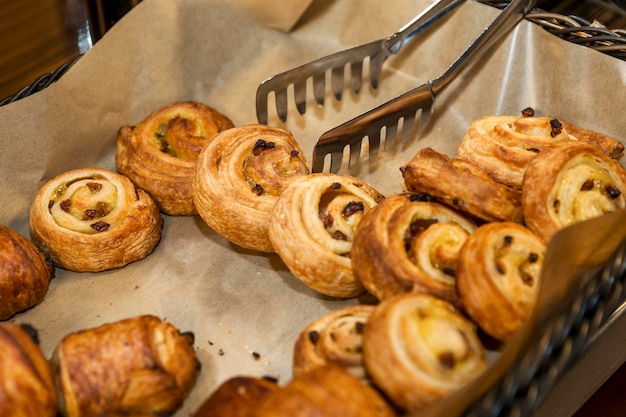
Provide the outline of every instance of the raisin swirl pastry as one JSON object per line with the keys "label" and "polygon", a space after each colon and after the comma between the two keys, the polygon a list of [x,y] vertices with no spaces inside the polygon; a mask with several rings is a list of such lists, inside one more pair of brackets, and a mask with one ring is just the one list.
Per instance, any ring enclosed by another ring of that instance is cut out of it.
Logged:
{"label": "raisin swirl pastry", "polygon": [[497,182],[485,172],[473,163],[456,158],[452,159],[447,156],[427,147],[420,150],[407,164],[400,168],[406,190],[416,193],[426,193],[456,210],[470,215],[482,221],[513,221],[521,223],[523,218],[520,191],[501,184]]}
{"label": "raisin swirl pastry", "polygon": [[28,239],[2,224],[0,226],[0,320],[6,320],[18,312],[25,310],[39,304],[43,301],[48,290],[50,281],[54,273],[54,268],[42,252]]}
{"label": "raisin swirl pastry", "polygon": [[496,222],[480,226],[468,239],[462,249],[457,276],[457,286],[466,312],[487,334],[499,340],[508,341],[526,321],[534,304],[539,286],[539,280],[544,257],[547,247],[544,241],[524,226],[510,222]]}
{"label": "raisin swirl pastry", "polygon": [[626,170],[620,162],[607,156],[595,147],[579,142],[571,142],[542,152],[530,163],[525,176],[522,191],[522,200],[526,225],[545,240],[549,241],[556,232],[564,227],[608,213],[626,208]]}
{"label": "raisin swirl pastry", "polygon": [[268,234],[268,224],[274,204],[287,185],[296,178],[309,174],[310,169],[296,140],[289,131],[263,125],[247,125],[227,130],[219,134],[204,149],[199,156],[193,184],[193,199],[200,216],[216,232],[231,242],[245,248],[266,252],[274,252]]}
{"label": "raisin swirl pastry", "polygon": [[171,215],[192,215],[196,213],[191,190],[196,161],[201,150],[216,134],[234,126],[229,118],[208,105],[199,102],[187,101],[173,103],[156,110],[135,126],[122,126],[118,132],[116,151],[116,167],[119,172],[127,176],[140,188],[146,190],[164,213]]}
{"label": "raisin swirl pastry", "polygon": [[458,298],[455,275],[461,248],[469,236],[476,228],[475,223],[453,210],[435,201],[425,194],[400,193],[388,197],[367,213],[361,221],[355,235],[352,250],[352,263],[355,275],[369,292],[381,301],[393,295],[412,291],[429,293],[457,304]]}
{"label": "raisin swirl pastry", "polygon": [[269,237],[275,250],[296,278],[320,293],[331,297],[348,298],[356,296],[364,292],[364,288],[354,275],[350,258],[354,234],[364,214],[385,198],[372,187],[358,178],[326,173],[318,173],[301,177],[291,183],[283,192],[276,202],[269,227]]}
{"label": "raisin swirl pastry", "polygon": [[7,417],[39,416],[44,417],[56,417],[58,410],[58,398],[54,383],[53,372],[38,343],[37,330],[29,325],[19,325],[11,323],[0,323],[0,399],[0,415]]}
{"label": "raisin swirl pastry", "polygon": [[102,168],[83,168],[65,172],[48,181],[39,191],[31,207],[30,214],[30,232],[32,241],[49,256],[55,264],[65,269],[83,272],[95,272],[122,267],[130,263],[144,258],[151,253],[160,240],[163,224],[163,220],[157,206],[145,191],[136,188],[127,177]]}
{"label": "raisin swirl pastry", "polygon": [[[623,153],[624,147],[621,142],[611,137],[579,127],[570,123],[557,119],[548,117],[520,116],[502,116],[484,116],[472,122],[461,141],[457,149],[458,157],[472,162],[484,170],[497,181],[512,187],[521,188],[525,172],[531,160],[541,151],[560,143],[572,141],[579,141],[591,144],[597,147],[608,156],[619,159]],[[528,114],[535,115],[532,111]]]}
{"label": "raisin swirl pastry", "polygon": [[486,350],[477,336],[475,324],[464,316],[450,303],[427,294],[413,293],[405,293],[383,300],[374,310],[365,328],[363,339],[363,355],[366,367],[375,384],[398,406],[407,410],[414,410],[447,396],[471,381],[484,371],[487,365]]}
{"label": "raisin swirl pastry", "polygon": [[314,368],[331,364],[337,364],[344,367],[352,374],[365,382],[369,382],[364,368],[362,356],[362,333],[374,306],[362,304],[344,307],[326,314],[309,324],[299,335],[294,346],[293,367],[293,375],[297,376]]}
{"label": "raisin swirl pastry", "polygon": [[58,379],[61,395],[61,409],[67,417],[82,417],[112,415],[160,416],[173,414],[182,404],[195,382],[200,366],[195,356],[193,334],[180,332],[175,326],[150,315],[142,315],[67,334],[59,343],[54,350],[51,360]]}

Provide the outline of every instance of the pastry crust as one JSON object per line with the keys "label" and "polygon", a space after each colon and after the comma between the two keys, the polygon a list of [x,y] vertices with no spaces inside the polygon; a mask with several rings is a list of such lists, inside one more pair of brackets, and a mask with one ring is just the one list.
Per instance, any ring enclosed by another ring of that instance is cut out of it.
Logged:
{"label": "pastry crust", "polygon": [[548,242],[556,232],[567,226],[611,212],[626,208],[626,170],[618,161],[607,156],[595,147],[578,142],[571,142],[541,152],[530,164],[526,173],[522,190],[522,199],[526,224],[529,228]]}
{"label": "pastry crust", "polygon": [[37,339],[37,330],[27,325],[18,325],[10,323],[0,323],[0,399],[0,415],[7,417],[39,416],[44,417],[56,417],[58,412],[58,399],[51,367],[40,349]]}
{"label": "pastry crust", "polygon": [[128,177],[140,188],[146,190],[164,213],[171,215],[191,215],[196,214],[191,191],[193,178],[197,157],[204,146],[218,133],[234,126],[229,118],[208,105],[198,102],[187,101],[173,103],[156,110],[135,126],[123,126],[118,130],[116,153],[116,166],[118,171]]}
{"label": "pastry crust", "polygon": [[459,302],[455,277],[460,250],[467,238],[476,228],[475,223],[451,209],[435,201],[427,195],[410,193],[400,193],[388,197],[366,214],[360,223],[354,238],[352,250],[352,262],[355,275],[369,293],[381,300],[406,292],[425,292],[447,300],[455,304]]}
{"label": "pastry crust", "polygon": [[268,236],[268,225],[274,204],[286,186],[296,178],[307,175],[310,171],[303,153],[293,135],[288,131],[263,125],[248,125],[230,129],[218,135],[204,149],[199,156],[193,184],[193,196],[196,207],[202,219],[220,235],[233,243],[245,248],[266,252],[274,252]]}
{"label": "pastry crust", "polygon": [[475,324],[461,314],[448,302],[426,294],[408,293],[395,296],[382,301],[373,312],[365,328],[363,343],[365,365],[374,382],[396,405],[407,410],[415,410],[447,396],[470,382],[485,370],[487,365],[486,351],[476,333]]}
{"label": "pastry crust", "polygon": [[194,352],[192,333],[180,333],[174,326],[154,316],[146,315],[127,319],[72,333],[65,336],[55,348],[51,360],[55,368],[62,397],[64,415],[70,417],[142,415],[147,417],[173,414],[181,405],[194,384],[200,368]]}
{"label": "pastry crust", "polygon": [[364,382],[370,382],[363,365],[362,350],[362,338],[363,330],[374,307],[370,305],[351,305],[330,312],[312,322],[299,335],[294,346],[293,365],[293,375],[298,376],[315,368],[331,364],[340,365],[353,375]]}
{"label": "pastry crust", "polygon": [[438,200],[458,211],[463,212],[483,221],[512,221],[521,223],[523,218],[521,202],[521,193],[517,190],[498,183],[486,173],[470,162],[458,159],[452,159],[430,148],[423,148],[412,158],[410,162],[401,168],[405,189],[412,192],[430,194]]}
{"label": "pastry crust", "polygon": [[620,158],[623,153],[624,145],[616,139],[577,126],[554,118],[546,117],[497,116],[491,115],[482,117],[472,122],[458,146],[457,153],[458,157],[472,162],[485,171],[497,181],[506,185],[517,188],[521,188],[525,172],[531,160],[540,152],[561,143],[573,141],[584,142],[595,146],[607,155],[613,158]]}
{"label": "pastry crust", "polygon": [[193,415],[193,417],[249,417],[260,401],[271,393],[277,391],[279,388],[275,382],[262,378],[247,376],[236,376],[222,383],[200,407]]}
{"label": "pastry crust", "polygon": [[54,268],[47,260],[44,254],[28,239],[4,225],[0,225],[0,320],[6,320],[18,312],[25,310],[41,303],[44,299],[54,272]]}
{"label": "pastry crust", "polygon": [[361,180],[353,177],[326,173],[318,173],[298,178],[287,187],[276,203],[269,226],[269,237],[275,250],[296,278],[320,293],[334,297],[347,298],[357,296],[364,292],[364,288],[354,275],[350,256],[354,234],[363,215],[385,198],[377,191]]}
{"label": "pastry crust", "polygon": [[508,341],[526,321],[532,310],[539,288],[539,279],[547,246],[543,240],[524,226],[510,222],[497,222],[483,225],[472,234],[462,248],[457,277],[457,284],[464,308],[469,315],[486,333],[499,340]]}
{"label": "pastry crust", "polygon": [[55,265],[68,270],[95,272],[122,267],[134,261],[142,259],[151,253],[160,240],[163,222],[158,208],[146,192],[136,188],[127,177],[101,168],[82,168],[63,173],[47,182],[39,191],[31,207],[30,214],[30,232],[32,241],[45,253],[50,256]]}

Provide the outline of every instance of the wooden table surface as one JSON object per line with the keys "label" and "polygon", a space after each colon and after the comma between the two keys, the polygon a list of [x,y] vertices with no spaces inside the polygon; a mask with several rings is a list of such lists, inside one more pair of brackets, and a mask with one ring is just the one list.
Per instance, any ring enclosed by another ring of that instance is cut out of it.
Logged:
{"label": "wooden table surface", "polygon": [[[53,71],[77,57],[84,51],[79,45],[79,36],[76,7],[81,7],[82,0],[0,0],[0,99],[13,95],[23,88],[28,86],[42,75]],[[622,366],[578,412],[574,417],[626,417],[625,408],[622,404],[626,393],[626,366]],[[590,20],[597,20],[612,29],[626,29],[626,11],[598,2],[601,0],[575,0],[557,1],[549,0],[542,3],[541,8],[563,14],[572,14]]]}

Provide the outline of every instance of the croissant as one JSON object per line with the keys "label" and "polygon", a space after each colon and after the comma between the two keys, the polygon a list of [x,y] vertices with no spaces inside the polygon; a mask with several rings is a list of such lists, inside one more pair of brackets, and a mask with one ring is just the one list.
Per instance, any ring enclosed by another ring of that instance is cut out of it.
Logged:
{"label": "croissant", "polygon": [[56,346],[51,360],[58,377],[64,415],[68,417],[111,416],[159,416],[173,414],[181,405],[194,384],[200,368],[193,346],[193,334],[180,332],[173,325],[162,321],[154,316],[146,315],[131,318],[68,334]]}
{"label": "croissant", "polygon": [[193,417],[249,417],[260,401],[269,394],[278,390],[277,382],[263,378],[248,376],[237,376],[229,379],[223,383],[213,392],[209,398],[205,400],[199,408],[193,415]]}
{"label": "croissant", "polygon": [[38,344],[37,330],[29,325],[18,325],[10,323],[0,323],[0,414],[4,417],[26,417],[30,416],[49,417],[56,417],[58,410],[58,398],[54,383],[53,371]]}
{"label": "croissant", "polygon": [[364,288],[354,275],[350,257],[353,237],[360,221],[365,213],[385,198],[372,187],[357,178],[327,173],[318,173],[300,177],[293,181],[283,192],[276,202],[269,225],[269,238],[275,250],[294,276],[306,285],[322,294],[333,297],[348,298],[364,293]]}
{"label": "croissant", "polygon": [[30,210],[30,231],[32,242],[51,258],[55,265],[65,269],[83,272],[95,272],[122,267],[130,263],[144,258],[149,255],[160,241],[163,221],[158,208],[146,192],[136,188],[126,176],[100,168],[82,168],[63,173],[50,180],[39,190]]}
{"label": "croissant", "polygon": [[456,304],[459,300],[455,277],[461,248],[470,234],[477,228],[474,222],[451,209],[435,201],[428,195],[409,193],[400,193],[388,197],[364,216],[355,234],[352,250],[352,264],[355,275],[369,293],[382,300],[396,294],[413,291],[430,293]]}
{"label": "croissant", "polygon": [[197,157],[204,146],[218,133],[234,126],[229,118],[213,108],[200,102],[187,101],[173,103],[156,110],[135,126],[122,126],[118,132],[115,161],[117,170],[128,177],[140,188],[146,190],[164,213],[171,215],[191,215],[196,214],[191,191],[193,178]]}
{"label": "croissant", "polygon": [[27,238],[5,226],[0,224],[0,320],[6,320],[18,312],[25,310],[39,304],[44,300],[54,273],[54,268],[41,251]]}
{"label": "croissant", "polygon": [[200,216],[208,225],[220,235],[233,243],[245,248],[266,252],[275,251],[268,237],[268,227],[272,210],[277,199],[288,184],[296,178],[308,174],[310,170],[298,143],[291,133],[285,130],[262,125],[248,125],[230,129],[219,134],[204,149],[199,156],[192,188],[194,202]]}

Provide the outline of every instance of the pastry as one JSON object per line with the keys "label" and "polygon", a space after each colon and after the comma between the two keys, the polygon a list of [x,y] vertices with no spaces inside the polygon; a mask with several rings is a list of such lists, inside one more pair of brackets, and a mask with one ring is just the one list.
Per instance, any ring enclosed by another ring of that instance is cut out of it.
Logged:
{"label": "pastry", "polygon": [[419,151],[401,170],[406,190],[416,193],[426,193],[454,209],[468,214],[483,221],[522,221],[521,193],[517,190],[498,183],[480,168],[470,162],[458,159],[452,159],[430,148],[424,148]]}
{"label": "pastry", "polygon": [[534,304],[539,287],[539,280],[544,257],[547,247],[544,241],[524,226],[510,222],[497,222],[482,225],[470,236],[462,248],[457,276],[457,286],[466,312],[487,334],[501,341],[508,341],[526,321]]}
{"label": "pastry", "polygon": [[365,213],[385,198],[372,187],[357,178],[327,173],[318,173],[300,177],[294,181],[282,193],[275,205],[269,225],[269,237],[274,248],[293,275],[305,284],[322,294],[334,297],[347,298],[357,296],[364,292],[363,286],[355,277],[352,269],[351,254],[353,237],[359,223]]}
{"label": "pastry", "polygon": [[449,395],[472,381],[486,369],[487,363],[486,350],[477,335],[475,324],[464,316],[448,302],[426,294],[416,293],[408,293],[395,296],[382,301],[374,310],[365,328],[363,339],[363,355],[366,368],[375,383],[393,403],[405,410],[416,410]]}
{"label": "pastry", "polygon": [[30,416],[47,417],[56,417],[58,410],[58,398],[54,383],[54,378],[50,365],[39,347],[36,329],[29,325],[19,325],[5,322],[0,324],[0,415],[4,417],[26,417]]}
{"label": "pastry", "polygon": [[54,268],[47,260],[44,254],[28,239],[4,225],[0,225],[0,320],[5,320],[11,317],[16,313],[25,310],[41,303],[47,293],[54,272]]}
{"label": "pastry", "polygon": [[118,171],[128,177],[140,188],[146,190],[164,213],[171,215],[191,215],[196,213],[193,202],[191,188],[197,157],[204,146],[218,133],[234,126],[229,118],[208,105],[198,102],[186,101],[172,103],[153,112],[135,126],[122,126],[118,131],[115,162]]}
{"label": "pastry", "polygon": [[572,224],[626,208],[626,170],[620,162],[607,156],[595,147],[579,142],[570,142],[541,152],[530,164],[525,175],[522,191],[522,200],[526,225],[533,231],[547,241],[559,230]]}
{"label": "pastry", "polygon": [[199,156],[193,184],[193,199],[200,216],[217,233],[231,242],[244,248],[267,252],[274,251],[269,239],[267,230],[270,216],[277,198],[291,181],[310,172],[302,151],[293,135],[288,131],[263,125],[247,125],[225,131],[218,135],[204,149]]}
{"label": "pastry", "polygon": [[293,375],[297,376],[314,368],[332,364],[336,364],[342,366],[352,374],[365,382],[369,382],[364,367],[362,357],[362,336],[365,325],[374,307],[375,306],[362,304],[344,307],[330,312],[310,323],[299,335],[294,346],[293,367]]}
{"label": "pastry", "polygon": [[319,416],[330,417],[395,417],[395,412],[391,407],[374,388],[362,383],[359,379],[353,376],[342,367],[337,365],[317,367],[294,378],[278,390],[264,397],[250,417],[315,417]]}
{"label": "pastry", "polygon": [[532,159],[540,152],[559,143],[571,141],[579,141],[591,144],[599,148],[605,154],[613,158],[620,158],[623,153],[624,145],[616,139],[577,126],[558,119],[547,117],[535,117],[532,109],[527,109],[525,114],[530,116],[484,116],[472,122],[461,141],[457,150],[457,156],[472,162],[484,170],[497,181],[512,187],[521,188],[525,170]]}
{"label": "pastry", "polygon": [[61,268],[83,272],[95,272],[122,267],[134,261],[142,259],[151,253],[160,240],[163,222],[158,208],[146,192],[136,188],[127,177],[102,168],[82,168],[63,173],[50,180],[39,190],[30,210],[30,228],[31,240]]}
{"label": "pastry", "polygon": [[131,318],[68,334],[56,346],[51,359],[58,378],[62,401],[62,409],[66,417],[113,416],[160,416],[173,414],[181,405],[194,384],[200,367],[195,355],[192,333],[180,333],[174,326],[154,316],[146,315]]}
{"label": "pastry", "polygon": [[400,193],[388,197],[366,214],[360,223],[355,235],[352,250],[352,262],[354,273],[366,290],[381,301],[393,295],[412,291],[429,293],[457,304],[458,296],[455,277],[460,250],[467,238],[476,228],[475,223],[453,210],[435,201],[429,195],[409,193]]}
{"label": "pastry", "polygon": [[248,376],[237,376],[229,379],[220,385],[192,416],[195,417],[249,417],[260,401],[269,394],[278,390],[277,382],[263,378]]}

